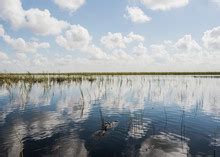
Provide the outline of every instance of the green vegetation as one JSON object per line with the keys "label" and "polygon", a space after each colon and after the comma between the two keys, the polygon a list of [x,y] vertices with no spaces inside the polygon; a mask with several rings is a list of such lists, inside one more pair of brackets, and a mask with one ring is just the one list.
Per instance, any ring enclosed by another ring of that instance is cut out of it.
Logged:
{"label": "green vegetation", "polygon": [[5,84],[17,83],[21,81],[27,83],[41,83],[54,82],[58,83],[67,82],[81,82],[85,80],[92,82],[95,80],[96,80],[96,78],[91,76],[76,75],[64,74],[36,74],[26,73],[20,74],[16,73],[6,74],[7,73],[3,74],[4,73],[0,74],[0,84],[2,84],[7,83]]}
{"label": "green vegetation", "polygon": [[111,76],[130,75],[192,75],[196,77],[197,76],[206,76],[210,75],[212,76],[216,76],[220,75],[220,72],[95,72],[91,73],[87,72],[83,73],[31,73],[27,72],[29,73],[0,73],[0,84],[8,83],[7,84],[13,83],[17,83],[20,81],[31,83],[55,82],[59,83],[64,82],[81,82],[84,80],[92,82],[98,78],[95,76]]}
{"label": "green vegetation", "polygon": [[89,72],[71,73],[31,73],[27,72],[29,73],[0,73],[0,76],[5,75],[10,76],[14,76],[31,75],[38,76],[42,75],[43,76],[47,75],[66,76],[87,76],[104,75],[220,75],[220,72]]}

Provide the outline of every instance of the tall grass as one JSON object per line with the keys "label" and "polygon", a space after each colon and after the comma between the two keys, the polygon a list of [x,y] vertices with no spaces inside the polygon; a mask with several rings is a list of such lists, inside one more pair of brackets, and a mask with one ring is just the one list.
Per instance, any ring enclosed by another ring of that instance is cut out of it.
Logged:
{"label": "tall grass", "polygon": [[52,82],[60,83],[65,82],[81,82],[86,80],[92,82],[97,79],[96,78],[92,76],[88,75],[79,75],[61,74],[50,74],[52,73],[46,74],[34,74],[28,73],[22,74],[14,73],[12,74],[7,73],[3,74],[0,74],[0,85],[3,84],[9,84],[21,82],[21,81],[25,83],[46,83],[48,84]]}
{"label": "tall grass", "polygon": [[52,82],[60,83],[65,82],[81,82],[86,80],[87,81],[92,82],[96,80],[98,75],[99,76],[104,76],[109,77],[113,76],[132,75],[192,75],[195,77],[201,77],[201,76],[205,77],[209,76],[218,77],[220,76],[220,72],[99,72],[71,73],[32,73],[26,72],[28,73],[0,73],[0,85],[4,84],[8,84],[17,83],[21,81],[27,83],[48,83],[48,85]]}
{"label": "tall grass", "polygon": [[75,76],[86,76],[103,75],[220,75],[220,72],[216,72],[218,71],[214,72],[84,72],[66,73],[29,73],[31,72],[23,73],[1,73],[0,71],[0,75],[21,75],[19,76],[26,75],[30,75],[34,76],[39,75],[56,75]]}

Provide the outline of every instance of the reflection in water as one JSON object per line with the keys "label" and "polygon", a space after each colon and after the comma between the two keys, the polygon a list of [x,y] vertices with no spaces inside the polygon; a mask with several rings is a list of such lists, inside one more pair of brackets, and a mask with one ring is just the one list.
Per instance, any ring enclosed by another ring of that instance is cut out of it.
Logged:
{"label": "reflection in water", "polygon": [[97,76],[97,79],[93,81],[68,82],[59,84],[52,82],[31,84],[22,82],[6,84],[1,84],[0,89],[0,156],[18,156],[23,154],[25,156],[129,156],[186,156],[190,154],[193,156],[198,155],[205,156],[209,155],[218,156],[220,152],[219,136],[220,128],[220,79],[207,77],[177,76]]}
{"label": "reflection in water", "polygon": [[140,154],[138,155],[145,157],[186,157],[190,155],[188,155],[189,147],[187,143],[189,140],[189,139],[182,141],[179,136],[174,134],[167,134],[162,132],[158,135],[153,135],[151,136],[143,142],[140,149]]}
{"label": "reflection in water", "polygon": [[105,136],[110,129],[113,129],[117,127],[118,126],[118,122],[117,120],[112,122],[106,121],[104,120],[101,109],[99,110],[100,112],[101,125],[101,129],[95,132],[93,136],[94,137],[97,139],[100,139]]}
{"label": "reflection in water", "polygon": [[138,113],[135,113],[131,115],[131,117],[129,127],[129,131],[128,133],[130,137],[135,138],[141,138],[146,135],[147,132],[149,128],[151,123],[150,119],[144,117],[144,113],[142,112]]}

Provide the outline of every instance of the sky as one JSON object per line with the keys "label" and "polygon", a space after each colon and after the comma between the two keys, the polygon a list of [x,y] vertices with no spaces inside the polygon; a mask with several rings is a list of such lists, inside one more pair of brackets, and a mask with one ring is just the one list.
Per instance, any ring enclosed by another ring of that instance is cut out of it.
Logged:
{"label": "sky", "polygon": [[110,0],[8,0],[0,0],[0,72],[120,72],[125,72],[178,71],[220,71],[220,0]]}

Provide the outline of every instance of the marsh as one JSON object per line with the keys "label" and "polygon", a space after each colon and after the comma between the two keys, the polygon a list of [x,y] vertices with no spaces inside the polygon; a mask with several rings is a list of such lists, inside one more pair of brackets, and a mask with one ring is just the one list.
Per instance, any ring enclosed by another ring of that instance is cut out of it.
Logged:
{"label": "marsh", "polygon": [[[34,156],[38,157],[43,156],[83,156],[102,157],[107,156],[111,157],[116,156],[147,156],[151,157],[156,156],[167,156],[171,157],[182,156],[220,156],[220,78],[207,76],[185,76],[181,75],[175,76],[144,76],[140,75],[136,76],[131,75],[105,76],[100,75],[92,79],[83,79],[58,82],[53,80],[48,81],[30,82],[22,80],[13,82],[2,82],[0,88],[0,156],[4,157],[9,156],[13,157],[20,156]],[[105,132],[101,136],[100,132]]]}

